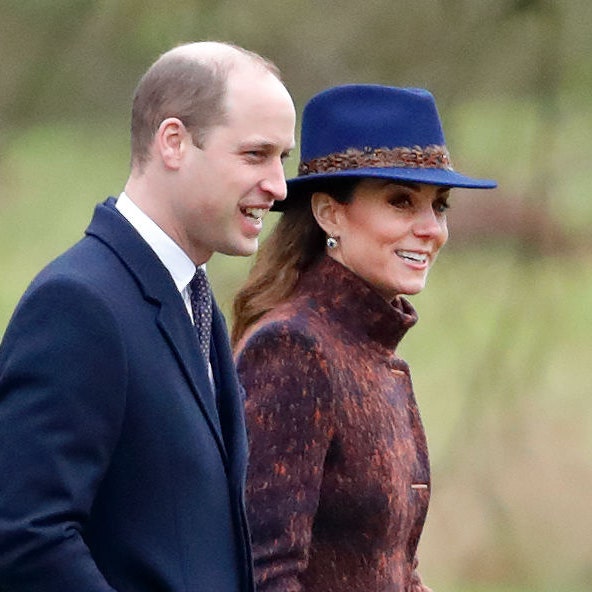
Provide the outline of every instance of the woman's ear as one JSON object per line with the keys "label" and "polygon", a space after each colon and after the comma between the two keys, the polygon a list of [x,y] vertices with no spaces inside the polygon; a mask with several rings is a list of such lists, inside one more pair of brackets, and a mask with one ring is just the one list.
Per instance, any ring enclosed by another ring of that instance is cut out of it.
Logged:
{"label": "woman's ear", "polygon": [[314,192],[311,197],[311,206],[314,217],[319,225],[328,236],[339,236],[339,212],[341,204],[327,193],[323,192]]}

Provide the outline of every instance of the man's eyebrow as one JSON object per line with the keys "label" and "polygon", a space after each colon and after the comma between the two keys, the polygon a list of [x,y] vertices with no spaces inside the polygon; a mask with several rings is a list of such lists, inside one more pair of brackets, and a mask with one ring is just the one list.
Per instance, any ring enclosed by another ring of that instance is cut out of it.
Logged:
{"label": "man's eyebrow", "polygon": [[[276,150],[281,144],[262,139],[256,139],[254,140],[241,142],[239,145],[239,149],[244,150],[257,149],[269,152]],[[284,150],[282,150],[282,154],[288,155],[296,146],[295,142],[292,142],[289,147]]]}
{"label": "man's eyebrow", "polygon": [[239,148],[252,148],[254,147],[268,150],[274,147],[274,143],[263,139],[254,139],[252,140],[246,140],[239,143]]}
{"label": "man's eyebrow", "polygon": [[257,146],[266,149],[276,149],[279,147],[284,145],[282,141],[278,139],[277,141],[273,139],[265,138],[254,138],[249,141],[245,141],[244,144]]}

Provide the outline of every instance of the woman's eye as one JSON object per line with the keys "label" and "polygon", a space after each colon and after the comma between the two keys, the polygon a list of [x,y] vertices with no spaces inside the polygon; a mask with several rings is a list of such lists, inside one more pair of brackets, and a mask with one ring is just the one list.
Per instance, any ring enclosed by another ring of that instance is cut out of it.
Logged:
{"label": "woman's eye", "polygon": [[442,201],[435,202],[434,206],[434,210],[438,213],[442,214],[446,212],[450,207],[450,204],[446,201],[442,200]]}
{"label": "woman's eye", "polygon": [[411,200],[408,196],[404,195],[402,196],[398,196],[391,199],[390,202],[391,205],[398,208],[404,208],[408,207],[412,205],[412,201]]}

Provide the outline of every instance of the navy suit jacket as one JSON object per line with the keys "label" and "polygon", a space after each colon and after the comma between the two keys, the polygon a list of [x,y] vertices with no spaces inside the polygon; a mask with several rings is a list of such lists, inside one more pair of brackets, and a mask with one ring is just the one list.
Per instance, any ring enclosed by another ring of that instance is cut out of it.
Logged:
{"label": "navy suit jacket", "polygon": [[0,586],[1,592],[241,592],[253,590],[249,541],[243,502],[247,449],[241,398],[223,316],[214,305],[212,344],[212,364],[218,392],[218,411],[190,317],[169,273],[151,249],[114,207],[112,199],[98,206],[84,238],[38,274],[17,306],[0,347]]}

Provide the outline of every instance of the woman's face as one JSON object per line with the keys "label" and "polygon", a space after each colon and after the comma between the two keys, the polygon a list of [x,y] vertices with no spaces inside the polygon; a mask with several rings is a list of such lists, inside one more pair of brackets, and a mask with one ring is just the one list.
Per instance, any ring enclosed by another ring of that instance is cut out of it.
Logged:
{"label": "woman's face", "polygon": [[355,189],[351,203],[343,204],[334,201],[336,229],[334,233],[338,240],[338,247],[328,250],[330,255],[372,285],[390,302],[399,294],[413,295],[424,289],[429,269],[448,237],[446,215],[449,187],[376,179],[362,179]]}

